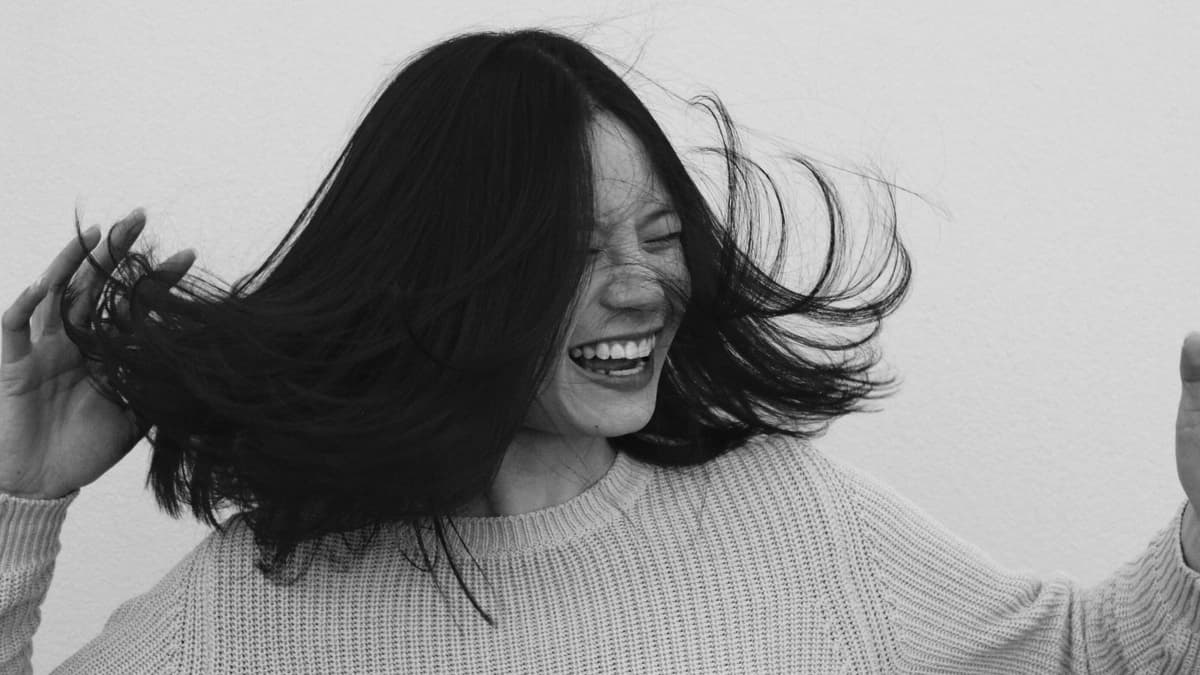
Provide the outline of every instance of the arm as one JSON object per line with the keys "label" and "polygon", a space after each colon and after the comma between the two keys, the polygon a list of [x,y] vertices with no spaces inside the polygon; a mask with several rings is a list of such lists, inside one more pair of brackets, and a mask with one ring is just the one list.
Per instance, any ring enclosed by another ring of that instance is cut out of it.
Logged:
{"label": "arm", "polygon": [[25,675],[31,672],[32,638],[40,622],[40,607],[48,591],[60,546],[59,535],[69,506],[80,493],[75,491],[61,498],[50,500],[23,499],[0,493],[0,675]]}
{"label": "arm", "polygon": [[879,599],[896,672],[1013,673],[1079,672],[1086,673],[1196,672],[1200,667],[1200,574],[1184,562],[1183,542],[1200,541],[1187,538],[1182,508],[1153,538],[1145,551],[1101,583],[1086,589],[1063,573],[1047,577],[1003,569],[977,548],[955,536],[911,502],[864,473],[838,463],[840,477],[850,498],[862,544],[871,561],[867,595]]}
{"label": "arm", "polygon": [[[185,630],[187,611],[194,608],[189,591],[197,576],[198,563],[207,549],[207,540],[198,546],[149,591],[124,602],[113,613],[100,633],[54,671],[55,675],[86,673],[90,675],[185,672],[183,663],[199,654]],[[0,492],[0,675],[27,675],[31,673],[32,638],[40,622],[40,607],[48,591],[60,546],[59,537],[68,506],[80,494],[77,490],[59,499],[44,500],[16,498]]]}

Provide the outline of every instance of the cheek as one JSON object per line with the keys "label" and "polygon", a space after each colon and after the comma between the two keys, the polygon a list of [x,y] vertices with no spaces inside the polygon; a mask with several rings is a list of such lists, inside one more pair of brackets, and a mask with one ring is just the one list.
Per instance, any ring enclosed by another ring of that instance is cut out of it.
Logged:
{"label": "cheek", "polygon": [[539,398],[550,408],[560,407],[564,403],[578,397],[583,378],[582,374],[565,353],[556,357],[555,363],[539,392]]}
{"label": "cheek", "polygon": [[677,302],[685,307],[692,293],[692,281],[690,272],[683,259],[682,252],[676,258],[658,268],[662,279],[661,288],[668,302]]}
{"label": "cheek", "polygon": [[691,277],[689,269],[681,261],[680,266],[678,279],[680,279],[681,286],[685,297],[690,297],[691,293]]}
{"label": "cheek", "polygon": [[678,278],[682,280],[690,288],[690,281],[691,277],[685,256],[681,248],[677,248],[674,263],[675,268],[674,270]]}

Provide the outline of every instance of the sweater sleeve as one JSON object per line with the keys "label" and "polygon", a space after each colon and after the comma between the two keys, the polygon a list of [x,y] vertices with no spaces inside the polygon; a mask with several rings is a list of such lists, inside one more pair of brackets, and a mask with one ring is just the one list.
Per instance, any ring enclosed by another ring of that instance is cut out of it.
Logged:
{"label": "sweater sleeve", "polygon": [[1183,562],[1181,531],[1186,499],[1141,554],[1089,589],[1062,572],[1045,577],[1001,568],[981,550],[954,535],[917,506],[872,477],[840,463],[873,577],[870,581],[876,597],[881,597],[898,673],[1200,673],[1200,575]]}
{"label": "sweater sleeve", "polygon": [[0,492],[0,675],[26,675],[31,673],[32,639],[41,619],[40,607],[48,591],[60,545],[59,536],[69,506],[80,493],[76,490],[60,498],[51,500],[24,499]]}
{"label": "sweater sleeve", "polygon": [[[68,507],[79,494],[77,490],[61,498],[52,500],[23,499],[0,493],[0,675],[31,674],[32,638],[40,622],[40,607],[48,591],[60,545],[60,533]],[[170,571],[152,590],[122,603],[109,618],[101,632],[53,672],[57,675],[119,673],[123,674],[179,672],[189,644],[185,640],[185,626],[190,584],[196,564],[207,545],[202,543]]]}

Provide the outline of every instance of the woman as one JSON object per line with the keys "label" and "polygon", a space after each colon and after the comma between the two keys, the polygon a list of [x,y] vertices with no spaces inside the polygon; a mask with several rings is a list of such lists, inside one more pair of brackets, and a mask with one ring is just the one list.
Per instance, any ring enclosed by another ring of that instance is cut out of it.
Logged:
{"label": "woman", "polygon": [[[1200,662],[1200,589],[1182,554],[1198,543],[1186,505],[1138,558],[1093,589],[1003,571],[900,496],[808,445],[831,420],[885,394],[891,381],[872,378],[876,355],[865,347],[908,289],[910,266],[892,228],[885,263],[872,278],[843,283],[841,205],[821,171],[799,157],[827,203],[830,246],[816,287],[804,294],[789,289],[753,263],[755,195],[730,122],[720,106],[729,192],[725,213],[713,213],[651,115],[620,77],[583,45],[559,34],[530,30],[461,35],[422,52],[385,89],[290,232],[259,269],[225,289],[189,273],[194,256],[186,250],[155,266],[152,251],[131,252],[146,219],[138,210],[109,230],[80,233],[5,313],[0,398],[0,662],[7,671],[25,669],[68,505],[144,436],[153,444],[150,478],[161,506],[176,517],[184,504],[216,530],[147,593],[132,599],[58,672],[926,672],[1179,671]],[[1196,457],[1188,366],[1196,342],[1185,343],[1180,458]],[[859,339],[829,338],[829,327],[869,327]],[[779,318],[806,319],[817,327],[787,329]],[[886,273],[888,282],[877,298],[862,297]],[[1180,461],[1185,492],[1200,484]],[[238,513],[221,523],[214,512],[225,505]]]}

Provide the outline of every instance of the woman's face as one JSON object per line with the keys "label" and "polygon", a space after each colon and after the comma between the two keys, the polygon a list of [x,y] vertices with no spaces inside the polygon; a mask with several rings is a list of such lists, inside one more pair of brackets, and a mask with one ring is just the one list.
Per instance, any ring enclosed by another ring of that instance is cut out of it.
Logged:
{"label": "woman's face", "polygon": [[[654,411],[663,363],[681,317],[668,312],[668,298],[653,275],[674,279],[687,292],[691,285],[678,234],[682,226],[665,192],[659,186],[639,140],[616,117],[601,112],[591,129],[594,173],[597,179],[595,212],[601,229],[593,235],[590,278],[579,291],[578,303],[570,325],[567,347],[558,356],[527,418],[526,427],[566,437],[592,436],[612,437],[635,432],[646,426]],[[613,361],[615,343],[623,346],[626,358],[636,359],[632,367]],[[585,363],[610,369],[610,374],[592,371],[571,355],[582,356]],[[646,339],[653,337],[648,357],[637,358],[647,350]],[[637,371],[626,375],[611,371]]]}

